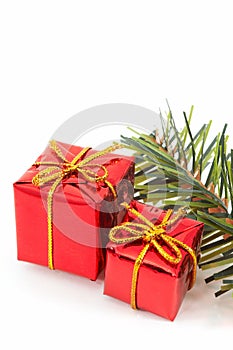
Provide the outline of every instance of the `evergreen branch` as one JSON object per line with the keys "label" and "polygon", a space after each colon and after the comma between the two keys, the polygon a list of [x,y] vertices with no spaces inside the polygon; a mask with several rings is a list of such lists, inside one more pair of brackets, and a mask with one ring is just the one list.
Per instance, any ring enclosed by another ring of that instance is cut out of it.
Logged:
{"label": "evergreen branch", "polygon": [[211,275],[205,279],[207,283],[217,280],[222,280],[222,286],[214,295],[218,296],[232,289],[233,281],[225,279],[233,275],[233,150],[227,151],[228,136],[226,134],[227,125],[225,124],[221,133],[209,140],[209,133],[212,122],[211,120],[200,128],[198,132],[194,133],[190,126],[193,114],[193,105],[188,116],[184,113],[184,126],[179,133],[169,104],[166,125],[160,112],[163,135],[158,135],[157,131],[149,135],[135,132],[136,136],[128,137],[122,136],[122,140],[126,147],[134,151],[137,163],[135,169],[135,198],[143,201],[152,203],[166,209],[187,205],[191,210],[187,216],[205,223],[201,251],[200,268],[207,270],[211,268],[219,269],[220,266],[232,265]]}

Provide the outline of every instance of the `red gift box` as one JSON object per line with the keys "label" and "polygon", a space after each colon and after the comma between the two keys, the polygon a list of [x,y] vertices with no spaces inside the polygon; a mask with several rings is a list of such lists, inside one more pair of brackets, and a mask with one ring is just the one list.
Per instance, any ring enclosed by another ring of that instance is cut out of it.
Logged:
{"label": "red gift box", "polygon": [[[187,247],[184,249],[180,245],[181,258],[180,262],[175,264],[168,261],[163,257],[154,246],[150,246],[143,259],[138,270],[136,290],[136,304],[137,308],[149,311],[168,319],[174,320],[180,307],[186,292],[191,286],[190,284],[193,277],[193,273],[196,266],[191,255],[194,254],[194,260],[198,261],[200,253],[200,247],[203,229],[203,223],[187,218],[182,218],[171,226],[166,228],[166,235]],[[135,267],[135,263],[147,243],[140,238],[132,241],[128,238],[129,232],[127,232],[123,223],[117,229],[120,234],[118,238],[119,243],[109,241],[107,248],[107,255],[105,271],[105,275],[104,294],[114,297],[132,305],[132,280]],[[132,201],[129,207],[135,209],[155,225],[160,224],[165,217],[166,212],[153,206],[140,203],[136,201]],[[125,222],[132,222],[134,225],[143,222],[129,211],[126,213]],[[173,255],[172,251],[159,237],[157,240],[161,246],[169,255]],[[187,248],[193,253],[187,252]]]}
{"label": "red gift box", "polygon": [[[53,268],[77,274],[95,280],[104,265],[104,254],[103,249],[106,245],[110,228],[121,222],[125,214],[120,208],[119,204],[124,198],[133,196],[134,166],[134,158],[105,152],[100,156],[96,158],[97,151],[89,149],[85,150],[80,147],[59,142],[53,142],[53,147],[48,146],[38,159],[14,185],[18,259],[46,266],[49,264],[48,259],[52,260]],[[78,168],[78,164],[92,155],[94,159]],[[52,211],[51,218],[53,223],[49,223],[49,206]],[[84,152],[76,161],[72,162],[79,152]],[[52,231],[49,244],[49,224]],[[35,180],[42,185],[35,185]],[[51,203],[47,203],[50,197]],[[114,191],[117,196],[113,197]],[[53,184],[57,181],[57,185]]]}

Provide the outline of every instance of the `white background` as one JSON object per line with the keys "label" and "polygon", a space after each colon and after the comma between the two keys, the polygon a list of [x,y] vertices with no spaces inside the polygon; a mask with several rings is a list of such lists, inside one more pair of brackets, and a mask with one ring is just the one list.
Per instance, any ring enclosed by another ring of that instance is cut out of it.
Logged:
{"label": "white background", "polygon": [[230,292],[215,300],[213,294],[219,285],[205,285],[203,273],[199,272],[196,285],[186,296],[175,322],[167,321],[147,312],[131,310],[130,306],[103,295],[103,275],[95,283],[79,277],[17,261],[12,183],[17,180],[43,149],[54,132],[66,119],[86,108],[106,103],[119,102],[136,104],[156,111],[165,110],[167,97],[179,125],[183,110],[188,111],[191,105],[195,106],[195,123],[199,125],[213,118],[213,132],[220,131],[226,121],[229,125],[230,144],[233,148],[232,125],[233,112],[232,104],[233,61],[232,40],[233,27],[231,1],[166,1],[120,1],[75,1],[67,0],[13,1],[0,1],[0,50],[1,182],[0,214],[1,218],[0,251],[0,317],[1,321],[0,344],[1,349],[26,349],[127,348],[186,348],[199,348],[206,339],[211,350],[230,344],[233,321],[233,302]]}

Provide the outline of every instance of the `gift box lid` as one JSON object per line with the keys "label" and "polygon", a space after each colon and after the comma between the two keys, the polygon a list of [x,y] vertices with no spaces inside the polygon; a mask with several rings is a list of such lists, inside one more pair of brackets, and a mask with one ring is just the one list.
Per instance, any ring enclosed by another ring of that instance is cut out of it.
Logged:
{"label": "gift box lid", "polygon": [[[197,221],[186,217],[174,224],[172,228],[166,230],[166,233],[189,246],[198,254],[200,248],[202,231],[203,231],[203,223]],[[145,256],[142,265],[147,266],[152,269],[165,272],[175,276],[179,274],[182,265],[188,258],[191,263],[190,255],[184,249],[180,248],[182,253],[182,260],[176,265],[172,264],[167,261],[156,251],[154,247],[151,247]],[[135,262],[135,261],[142,249],[144,244],[141,238],[129,243],[120,244],[109,242],[107,248],[109,249],[120,258]],[[147,205],[134,201],[131,202],[132,206],[140,212],[154,224],[160,224],[166,212],[153,206]],[[124,221],[128,221],[141,222],[128,212],[125,217]],[[162,247],[171,255],[171,250],[168,250],[165,244],[161,242]],[[190,264],[190,271],[192,268],[192,264]]]}
{"label": "gift box lid", "polygon": [[[78,176],[74,175],[68,176],[62,180],[63,187],[70,198],[70,200],[74,199],[76,201],[80,194],[79,185],[86,185],[82,187],[82,197],[85,196],[85,200],[88,201],[100,202],[108,194],[109,190],[108,186],[104,183],[88,182],[82,175],[78,173]],[[129,168],[133,166],[134,162],[134,157],[129,156],[125,156],[118,154],[108,153],[91,161],[91,163],[99,164],[104,166],[107,168],[108,174],[107,181],[116,189],[120,182],[123,179]],[[36,174],[37,175],[40,170],[45,168],[47,166],[40,166],[32,165],[14,184],[31,185],[29,191],[37,190],[48,192],[52,182],[45,184],[40,188],[36,188],[36,186],[32,185],[32,180]],[[71,145],[57,141],[57,144],[65,157],[68,161],[72,161],[73,159],[83,148],[75,145]],[[62,161],[48,145],[43,152],[37,159],[36,162],[58,162],[62,163]],[[97,152],[99,152],[90,148],[82,159],[91,155]],[[62,191],[58,188],[56,191],[56,197],[59,201],[59,195]],[[97,169],[97,174],[101,176],[101,169]],[[65,186],[67,185],[74,185],[72,186]]]}

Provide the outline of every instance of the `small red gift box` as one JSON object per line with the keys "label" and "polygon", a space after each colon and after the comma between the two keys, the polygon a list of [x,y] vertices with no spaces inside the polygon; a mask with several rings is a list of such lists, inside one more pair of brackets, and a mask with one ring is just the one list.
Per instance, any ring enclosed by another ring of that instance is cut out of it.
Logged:
{"label": "small red gift box", "polygon": [[102,248],[106,246],[108,238],[109,229],[122,221],[125,214],[118,205],[124,198],[133,196],[134,168],[133,158],[110,153],[118,147],[113,147],[101,152],[59,142],[52,141],[38,159],[14,185],[17,240],[18,259],[77,274],[95,280],[104,265],[104,253]]}
{"label": "small red gift box", "polygon": [[[166,218],[168,213],[153,206],[140,203],[136,201],[132,201],[128,207],[128,211],[126,215],[124,223],[114,228],[110,232],[110,241],[107,246],[107,255],[105,271],[105,275],[104,294],[114,297],[128,303],[131,303],[132,307],[146,310],[171,320],[175,318],[179,309],[186,292],[194,282],[194,273],[196,270],[196,263],[199,259],[201,239],[204,224],[186,217],[176,221],[172,216],[170,221]],[[141,220],[140,212],[145,219]],[[168,223],[164,225],[164,220]]]}

